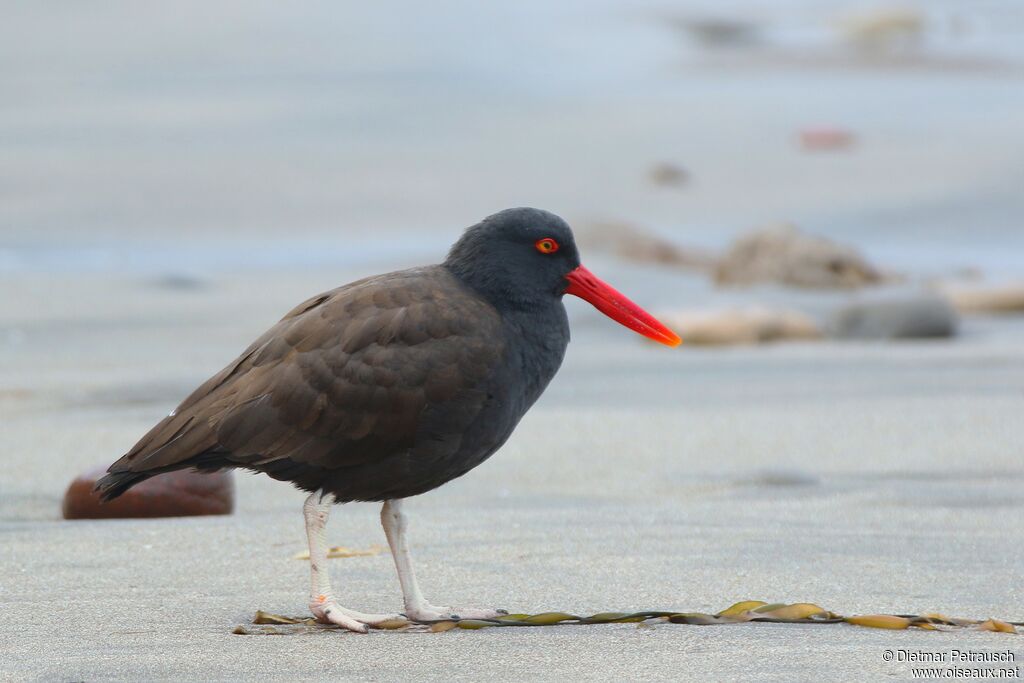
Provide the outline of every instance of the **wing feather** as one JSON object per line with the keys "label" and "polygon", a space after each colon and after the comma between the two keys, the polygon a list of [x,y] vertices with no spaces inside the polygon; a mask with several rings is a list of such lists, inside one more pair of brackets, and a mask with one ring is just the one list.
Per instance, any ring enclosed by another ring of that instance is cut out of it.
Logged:
{"label": "wing feather", "polygon": [[[308,486],[318,476],[385,458],[407,455],[419,437],[450,441],[462,422],[472,418],[482,401],[478,387],[490,377],[504,352],[500,315],[488,304],[471,294],[444,269],[436,266],[369,278],[313,297],[293,309],[228,366],[197,389],[109,469],[113,472],[152,473],[196,465],[249,467]],[[466,415],[437,420],[437,406],[454,401]],[[425,426],[423,417],[429,412],[434,422]]]}

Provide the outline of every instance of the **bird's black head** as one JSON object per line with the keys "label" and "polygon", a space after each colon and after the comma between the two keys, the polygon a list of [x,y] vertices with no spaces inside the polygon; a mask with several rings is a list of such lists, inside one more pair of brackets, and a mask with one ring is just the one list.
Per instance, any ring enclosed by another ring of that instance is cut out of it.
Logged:
{"label": "bird's black head", "polygon": [[485,297],[499,310],[519,309],[523,310],[540,309],[560,302],[562,295],[568,293],[582,298],[616,321],[660,343],[676,347],[680,342],[679,337],[630,300],[582,266],[571,229],[563,219],[546,211],[530,208],[516,208],[499,212],[468,228],[451,250],[444,264],[453,274]]}
{"label": "bird's black head", "polygon": [[492,215],[467,229],[450,251],[444,265],[457,276],[500,307],[532,308],[549,305],[564,294],[568,285],[566,276],[580,265],[580,259],[571,229],[563,219],[549,212],[532,208],[512,208]]}

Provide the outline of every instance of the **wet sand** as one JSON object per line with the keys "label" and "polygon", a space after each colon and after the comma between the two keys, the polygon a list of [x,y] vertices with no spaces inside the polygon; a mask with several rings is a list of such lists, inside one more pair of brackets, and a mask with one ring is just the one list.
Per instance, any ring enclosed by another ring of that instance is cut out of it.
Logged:
{"label": "wet sand", "polygon": [[[1021,620],[1024,548],[1020,408],[1024,355],[1018,336],[979,329],[956,343],[812,344],[736,349],[661,349],[617,329],[580,302],[571,302],[575,336],[562,372],[504,449],[468,476],[411,502],[412,538],[425,590],[439,601],[499,606],[523,612],[664,609],[714,612],[738,600],[810,601],[843,613],[938,611],[956,616]],[[3,364],[4,475],[0,482],[0,530],[6,541],[0,582],[6,627],[0,631],[5,680],[336,679],[374,680],[413,677],[454,680],[672,676],[696,680],[908,677],[908,665],[881,661],[885,648],[1010,648],[1023,655],[1017,637],[987,633],[892,632],[841,626],[746,625],[725,627],[619,625],[425,634],[375,633],[367,637],[330,633],[275,638],[230,635],[257,610],[303,615],[308,567],[290,557],[303,548],[300,492],[261,476],[237,475],[239,506],[232,517],[131,521],[60,521],[63,488],[80,469],[115,458],[197,383],[216,370],[293,302],[345,275],[319,271],[223,276],[194,289],[168,289],[131,276],[7,281],[8,290],[64,292],[48,313],[16,301]],[[399,609],[400,598],[388,555],[332,560],[332,573],[345,603],[366,610]],[[383,541],[374,506],[351,505],[338,509],[329,528],[330,543],[364,547]],[[604,263],[608,279],[628,284],[639,277],[635,269]],[[687,279],[661,273],[661,278],[686,288]]]}

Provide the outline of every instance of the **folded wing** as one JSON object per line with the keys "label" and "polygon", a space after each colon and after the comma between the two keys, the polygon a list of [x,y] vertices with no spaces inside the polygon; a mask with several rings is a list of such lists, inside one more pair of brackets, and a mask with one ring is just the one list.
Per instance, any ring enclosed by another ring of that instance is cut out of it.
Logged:
{"label": "folded wing", "polygon": [[105,498],[115,497],[138,481],[158,473],[188,467],[209,470],[232,466],[254,469],[314,491],[332,471],[407,453],[423,430],[423,417],[428,407],[456,400],[472,413],[476,388],[486,381],[504,354],[498,313],[479,298],[466,296],[461,284],[439,266],[389,274],[353,283],[312,298],[294,309],[223,370],[199,387],[109,469],[109,474],[97,485]]}

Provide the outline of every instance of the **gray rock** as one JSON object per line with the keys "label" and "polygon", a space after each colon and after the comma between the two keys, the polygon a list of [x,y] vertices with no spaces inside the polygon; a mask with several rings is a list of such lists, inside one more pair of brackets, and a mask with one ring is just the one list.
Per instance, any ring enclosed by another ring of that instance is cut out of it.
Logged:
{"label": "gray rock", "polygon": [[827,327],[831,336],[842,339],[891,339],[946,338],[955,336],[958,325],[958,315],[947,300],[937,295],[926,294],[907,294],[894,297],[862,300],[844,305],[832,317]]}
{"label": "gray rock", "polygon": [[152,280],[152,284],[156,287],[165,289],[180,290],[197,290],[205,288],[208,284],[205,280],[188,274],[180,273],[166,273]]}

